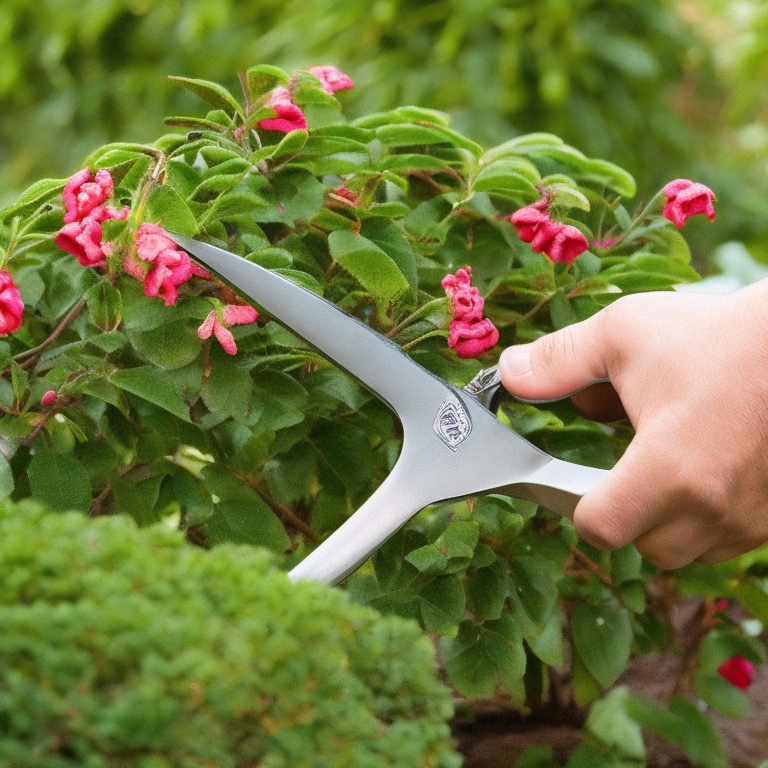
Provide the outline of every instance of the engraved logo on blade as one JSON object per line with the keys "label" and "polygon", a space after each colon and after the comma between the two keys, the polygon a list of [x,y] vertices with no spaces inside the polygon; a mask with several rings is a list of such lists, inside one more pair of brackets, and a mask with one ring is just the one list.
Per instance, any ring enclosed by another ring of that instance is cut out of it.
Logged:
{"label": "engraved logo on blade", "polygon": [[461,404],[456,398],[451,397],[444,400],[439,409],[433,424],[434,431],[451,450],[455,451],[459,446],[469,435],[471,431],[471,421]]}

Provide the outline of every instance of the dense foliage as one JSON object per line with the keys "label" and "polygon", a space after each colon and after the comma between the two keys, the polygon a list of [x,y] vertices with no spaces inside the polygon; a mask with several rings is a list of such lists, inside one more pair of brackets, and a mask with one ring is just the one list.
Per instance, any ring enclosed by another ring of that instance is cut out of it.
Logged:
{"label": "dense foliage", "polygon": [[[640,4],[627,0],[490,0],[469,4],[456,0],[383,0],[372,4],[325,0],[316,3],[263,1],[245,3],[180,0],[156,4],[124,0],[76,5],[61,0],[44,0],[38,3],[9,2],[0,35],[1,144],[13,149],[8,157],[2,156],[5,183],[38,177],[40,173],[71,172],[88,151],[110,139],[152,140],[163,117],[190,105],[157,77],[171,72],[234,83],[233,73],[258,60],[289,68],[331,61],[342,64],[362,88],[349,106],[359,115],[410,103],[450,111],[459,130],[484,143],[497,143],[513,135],[543,130],[555,133],[590,154],[607,157],[632,170],[646,190],[666,173],[677,175],[696,157],[691,126],[668,109],[674,86],[690,76],[712,86],[710,53],[690,27],[682,23],[667,0],[654,0]],[[20,125],[38,127],[30,132],[18,130]]]}
{"label": "dense foliage", "polygon": [[17,768],[113,767],[172,768],[231,767],[249,765],[291,768],[298,766],[458,766],[459,758],[450,750],[446,720],[453,710],[448,690],[436,680],[432,649],[414,624],[352,604],[342,592],[315,584],[291,585],[266,552],[247,547],[223,546],[209,552],[186,545],[182,536],[162,525],[141,530],[123,516],[88,521],[82,514],[51,514],[30,503],[16,506],[4,503],[0,511],[0,622],[0,764]]}
{"label": "dense foliage", "polygon": [[[226,287],[193,269],[156,225],[215,242],[325,296],[397,343],[427,369],[461,386],[502,349],[584,318],[626,293],[664,289],[698,278],[679,228],[691,214],[713,216],[711,194],[686,180],[637,203],[633,175],[612,163],[589,157],[550,133],[523,134],[486,150],[453,128],[444,113],[408,106],[345,120],[340,105],[347,98],[310,73],[257,65],[242,74],[243,98],[210,81],[177,77],[177,83],[209,103],[210,112],[169,119],[178,129],[151,144],[113,143],[94,151],[75,180],[40,180],[0,214],[3,269],[27,306],[22,313],[10,283],[0,297],[10,324],[0,348],[4,376],[0,383],[0,489],[14,500],[31,496],[58,510],[129,514],[142,524],[166,520],[204,546],[236,541],[287,553],[291,565],[357,508],[389,472],[400,450],[399,424],[384,405],[267,317],[242,319],[243,304]],[[682,746],[696,764],[716,768],[725,764],[714,728],[699,707],[679,696],[664,709],[611,689],[632,656],[672,645],[671,604],[648,596],[687,594],[701,598],[700,638],[683,673],[695,696],[732,715],[745,712],[748,699],[717,670],[735,656],[754,666],[764,658],[762,644],[717,601],[730,599],[768,623],[768,597],[763,580],[768,555],[761,551],[716,568],[660,575],[631,547],[605,554],[579,540],[570,524],[528,502],[492,496],[427,509],[387,543],[347,585],[354,600],[418,620],[437,640],[449,681],[467,697],[487,697],[502,689],[515,706],[530,712],[549,700],[555,681],[564,679],[577,706],[592,705],[587,738],[571,765],[643,764],[642,727]],[[541,407],[508,401],[497,416],[554,456],[609,468],[632,436],[623,423],[607,429],[582,419],[567,402]],[[483,312],[499,331],[496,347],[462,359],[446,343],[457,313],[444,292],[443,279],[466,266],[484,301]],[[697,202],[682,215],[677,195],[693,191]]]}

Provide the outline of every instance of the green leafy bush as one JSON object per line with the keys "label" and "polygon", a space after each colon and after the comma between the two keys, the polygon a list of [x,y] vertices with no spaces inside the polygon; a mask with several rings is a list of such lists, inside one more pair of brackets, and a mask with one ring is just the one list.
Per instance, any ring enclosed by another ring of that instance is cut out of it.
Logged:
{"label": "green leafy bush", "polygon": [[[242,319],[243,306],[227,287],[198,273],[170,243],[153,250],[162,226],[217,243],[326,297],[398,344],[427,369],[462,387],[502,349],[588,317],[624,294],[663,289],[697,279],[686,240],[663,211],[665,192],[637,201],[634,177],[617,165],[588,156],[551,133],[528,133],[486,150],[453,128],[444,113],[408,105],[347,120],[341,107],[348,94],[330,93],[312,73],[258,65],[241,73],[242,98],[209,80],[176,78],[176,82],[208,103],[208,112],[168,119],[176,129],[151,144],[111,143],[91,153],[76,180],[41,179],[0,213],[0,296],[6,336],[0,343],[0,490],[13,500],[33,497],[60,511],[131,514],[141,525],[166,520],[197,544],[246,543],[285,553],[290,566],[339,525],[378,487],[397,459],[402,437],[396,418],[383,404],[268,317]],[[551,682],[564,676],[574,705],[594,708],[588,734],[611,752],[611,712],[636,736],[645,727],[701,756],[683,734],[712,730],[708,719],[690,701],[674,700],[666,708],[622,698],[622,707],[602,704],[632,657],[674,645],[669,607],[650,597],[657,593],[696,596],[704,606],[696,631],[701,638],[684,670],[697,697],[729,714],[747,711],[746,696],[717,672],[721,664],[737,654],[753,666],[763,660],[764,646],[716,601],[728,598],[768,624],[764,550],[714,568],[661,575],[630,546],[609,554],[580,541],[571,524],[528,502],[490,496],[428,508],[397,534],[347,584],[353,598],[383,611],[417,619],[436,638],[450,683],[467,698],[484,698],[502,690],[513,706],[529,712],[547,704]],[[633,437],[626,423],[606,428],[581,418],[568,402],[542,406],[507,401],[498,410],[498,418],[556,457],[609,468]],[[499,335],[479,356],[459,357],[448,344],[455,321],[442,281],[465,266]],[[715,735],[699,764],[717,768],[725,762]],[[564,249],[536,237],[555,230],[578,248]],[[98,198],[98,226],[85,231],[90,197]],[[272,131],[277,106],[291,125]],[[529,232],[523,219],[542,224]]]}
{"label": "green leafy bush", "polygon": [[160,525],[140,530],[125,516],[89,520],[80,514],[46,513],[38,504],[2,505],[0,520],[0,765],[18,768],[44,768],[130,766],[149,768],[258,765],[269,766],[458,766],[459,759],[450,749],[446,719],[453,712],[449,692],[436,678],[432,649],[414,624],[352,604],[342,592],[314,584],[292,585],[267,553],[246,546],[222,546],[209,553],[186,544],[180,534]]}

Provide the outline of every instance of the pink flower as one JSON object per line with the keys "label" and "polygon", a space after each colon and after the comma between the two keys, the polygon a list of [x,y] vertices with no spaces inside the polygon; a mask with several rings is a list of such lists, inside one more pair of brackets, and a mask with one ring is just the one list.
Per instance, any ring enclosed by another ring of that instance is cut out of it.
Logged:
{"label": "pink flower", "polygon": [[491,320],[483,317],[484,300],[476,288],[471,285],[471,268],[467,266],[445,276],[441,283],[451,303],[452,317],[449,327],[448,346],[456,351],[458,356],[464,358],[476,357],[495,345],[499,337],[499,333]]}
{"label": "pink flower", "polygon": [[452,322],[449,329],[448,346],[455,350],[456,354],[462,358],[472,358],[478,356],[495,345],[499,337],[499,332],[490,319],[484,318],[478,321],[457,320]]}
{"label": "pink flower", "polygon": [[167,306],[173,305],[178,297],[178,287],[187,281],[193,274],[203,277],[208,277],[208,273],[193,264],[186,252],[177,249],[175,244],[167,235],[160,225],[145,222],[141,224],[134,237],[134,242],[137,256],[143,261],[152,264],[146,274],[138,266],[127,261],[125,267],[127,272],[143,281],[145,296],[163,298]]}
{"label": "pink flower", "polygon": [[701,213],[705,214],[713,222],[715,218],[715,212],[713,202],[716,198],[712,190],[703,184],[684,179],[676,179],[665,186],[662,191],[666,198],[666,202],[663,208],[662,215],[673,223],[677,228],[681,228],[689,217]]}
{"label": "pink flower", "polygon": [[65,224],[55,237],[56,244],[63,250],[75,256],[81,265],[87,267],[98,267],[106,265],[106,256],[111,253],[111,244],[102,242],[103,234],[102,226],[99,220],[92,216],[87,216],[83,219]]}
{"label": "pink flower", "polygon": [[42,407],[48,407],[54,404],[57,398],[57,394],[55,390],[47,390],[43,395],[41,399],[40,403]]}
{"label": "pink flower", "polygon": [[62,197],[66,210],[63,222],[68,223],[83,219],[105,203],[114,193],[114,183],[109,171],[105,169],[98,170],[93,178],[89,169],[84,169],[70,177],[62,192]]}
{"label": "pink flower", "polygon": [[259,316],[257,310],[253,307],[249,305],[230,304],[223,307],[222,314],[223,319],[229,326],[251,324],[257,320]]}
{"label": "pink flower", "polygon": [[555,262],[570,264],[590,246],[583,233],[575,226],[554,221],[549,215],[545,201],[541,201],[520,209],[507,218],[515,226],[522,241],[530,244],[533,252],[542,253]]}
{"label": "pink flower", "polygon": [[742,690],[746,690],[751,684],[754,678],[755,669],[753,664],[741,656],[737,655],[730,658],[719,666],[717,671],[723,678],[736,687]]}
{"label": "pink flower", "polygon": [[355,207],[359,206],[360,202],[360,197],[347,187],[343,185],[332,190],[331,195],[333,198],[337,199],[350,206]]}
{"label": "pink flower", "polygon": [[112,253],[111,243],[104,243],[101,223],[108,220],[124,220],[130,211],[126,208],[119,210],[105,203],[114,193],[114,183],[109,171],[105,169],[98,170],[94,177],[88,169],[83,169],[69,179],[62,192],[62,197],[66,210],[63,219],[65,223],[55,237],[56,244],[65,251],[74,255],[83,266],[90,267],[106,266],[106,257]]}
{"label": "pink flower", "polygon": [[531,243],[539,230],[542,226],[549,224],[551,221],[545,207],[543,211],[541,204],[537,203],[523,207],[508,217],[511,222],[517,229],[519,238],[524,242]]}
{"label": "pink flower", "polygon": [[589,245],[587,240],[583,233],[575,226],[564,224],[556,224],[556,231],[552,240],[549,244],[546,253],[554,262],[570,264],[580,255],[588,249]]}
{"label": "pink flower", "polygon": [[227,326],[250,324],[258,319],[258,312],[252,307],[248,305],[225,305],[221,311],[212,310],[197,331],[199,338],[206,339],[214,335],[217,339],[226,353],[232,355],[237,354],[237,347],[233,336]]}
{"label": "pink flower", "polygon": [[451,302],[453,319],[466,321],[481,320],[483,315],[484,300],[477,289],[471,285],[471,270],[468,266],[460,269],[454,274],[448,275],[440,282]]}
{"label": "pink flower", "polygon": [[291,92],[283,86],[274,88],[264,106],[274,109],[275,116],[271,118],[265,118],[257,122],[257,128],[287,133],[296,130],[307,130],[307,122],[304,114],[300,108],[293,102]]}
{"label": "pink flower", "polygon": [[24,304],[19,291],[10,274],[5,270],[0,270],[0,335],[4,336],[12,333],[18,330],[22,324],[22,316],[24,308]]}
{"label": "pink flower", "polygon": [[319,79],[322,87],[328,93],[333,93],[340,90],[350,89],[354,87],[354,84],[350,77],[333,66],[315,66],[306,70]]}

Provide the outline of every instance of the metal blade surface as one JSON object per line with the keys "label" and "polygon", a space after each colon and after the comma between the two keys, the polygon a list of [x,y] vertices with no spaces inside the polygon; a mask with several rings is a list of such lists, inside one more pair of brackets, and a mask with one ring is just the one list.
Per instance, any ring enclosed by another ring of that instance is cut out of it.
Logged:
{"label": "metal blade surface", "polygon": [[397,345],[332,303],[280,275],[221,248],[170,232],[171,239],[205,266],[231,284],[240,294],[249,299],[260,309],[315,348],[324,356],[373,391],[399,414],[418,406],[426,408],[438,405],[447,394],[447,384],[410,359]]}

